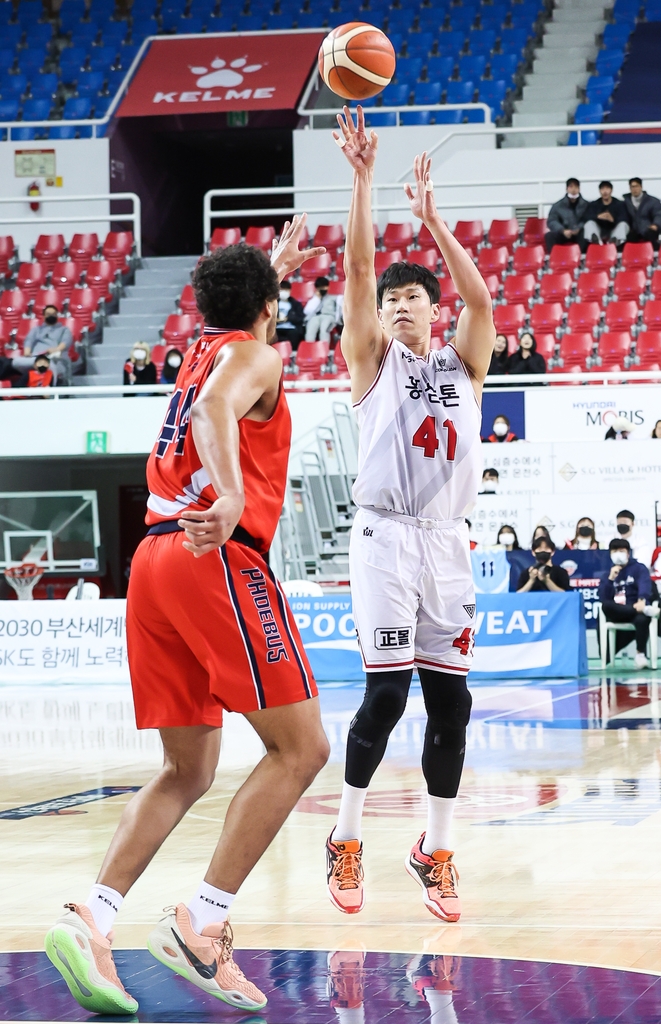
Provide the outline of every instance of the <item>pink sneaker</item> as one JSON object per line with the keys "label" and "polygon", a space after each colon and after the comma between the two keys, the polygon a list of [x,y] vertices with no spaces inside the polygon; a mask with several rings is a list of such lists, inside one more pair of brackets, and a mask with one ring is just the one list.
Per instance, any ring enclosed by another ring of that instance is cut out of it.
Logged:
{"label": "pink sneaker", "polygon": [[452,861],[453,851],[437,850],[430,857],[422,852],[422,843],[425,837],[424,832],[418,842],[412,849],[405,861],[406,870],[423,888],[423,901],[431,913],[444,921],[455,922],[459,920],[461,915],[461,904],[458,896],[457,885],[459,878],[458,872]]}
{"label": "pink sneaker", "polygon": [[359,912],[364,907],[364,902],[362,854],[363,850],[362,842],[355,840],[334,841],[329,837],[326,844],[327,864],[327,883],[329,896],[333,904],[344,913],[351,914]]}

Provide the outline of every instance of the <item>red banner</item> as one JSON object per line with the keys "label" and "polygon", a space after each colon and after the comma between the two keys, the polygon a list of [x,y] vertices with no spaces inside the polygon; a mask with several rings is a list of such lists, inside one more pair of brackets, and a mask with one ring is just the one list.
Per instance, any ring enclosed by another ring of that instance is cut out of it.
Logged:
{"label": "red banner", "polygon": [[182,38],[171,36],[154,39],[129,87],[118,111],[119,117],[214,112],[238,110],[292,109],[296,106],[325,34],[320,30],[304,31],[203,35]]}

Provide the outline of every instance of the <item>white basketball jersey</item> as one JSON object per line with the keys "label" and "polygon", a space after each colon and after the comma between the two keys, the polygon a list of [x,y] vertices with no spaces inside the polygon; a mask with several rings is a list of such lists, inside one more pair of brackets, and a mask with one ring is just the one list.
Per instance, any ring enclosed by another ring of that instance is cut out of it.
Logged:
{"label": "white basketball jersey", "polygon": [[354,407],[360,431],[358,474],[353,487],[353,498],[358,506],[372,506],[410,516],[449,520],[468,515],[474,506],[483,469],[480,433],[481,411],[467,371],[453,346],[431,351],[426,358],[416,356],[403,343],[391,338],[375,381],[363,397]]}

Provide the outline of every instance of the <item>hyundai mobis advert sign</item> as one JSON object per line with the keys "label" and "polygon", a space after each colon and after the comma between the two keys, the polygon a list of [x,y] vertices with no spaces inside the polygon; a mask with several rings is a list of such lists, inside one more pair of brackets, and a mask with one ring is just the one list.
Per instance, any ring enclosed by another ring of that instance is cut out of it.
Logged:
{"label": "hyundai mobis advert sign", "polygon": [[311,31],[160,37],[153,40],[132,81],[118,111],[119,117],[215,112],[238,110],[294,109],[297,104],[324,37],[324,31]]}

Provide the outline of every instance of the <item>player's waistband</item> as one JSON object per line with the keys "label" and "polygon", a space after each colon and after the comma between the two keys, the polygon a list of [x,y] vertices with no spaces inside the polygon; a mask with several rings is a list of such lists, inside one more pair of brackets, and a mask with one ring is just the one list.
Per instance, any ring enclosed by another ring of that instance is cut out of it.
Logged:
{"label": "player's waistband", "polygon": [[370,505],[362,505],[358,507],[382,517],[396,520],[409,525],[425,529],[436,530],[450,529],[455,528],[465,522],[465,517],[460,517],[446,521],[428,517],[420,517],[410,516],[393,511]]}
{"label": "player's waistband", "polygon": [[[238,524],[231,535],[230,540],[240,543],[262,554],[261,546],[258,541]],[[176,532],[183,532],[183,529],[176,520],[165,520],[150,526],[147,532],[147,536],[170,534]]]}

